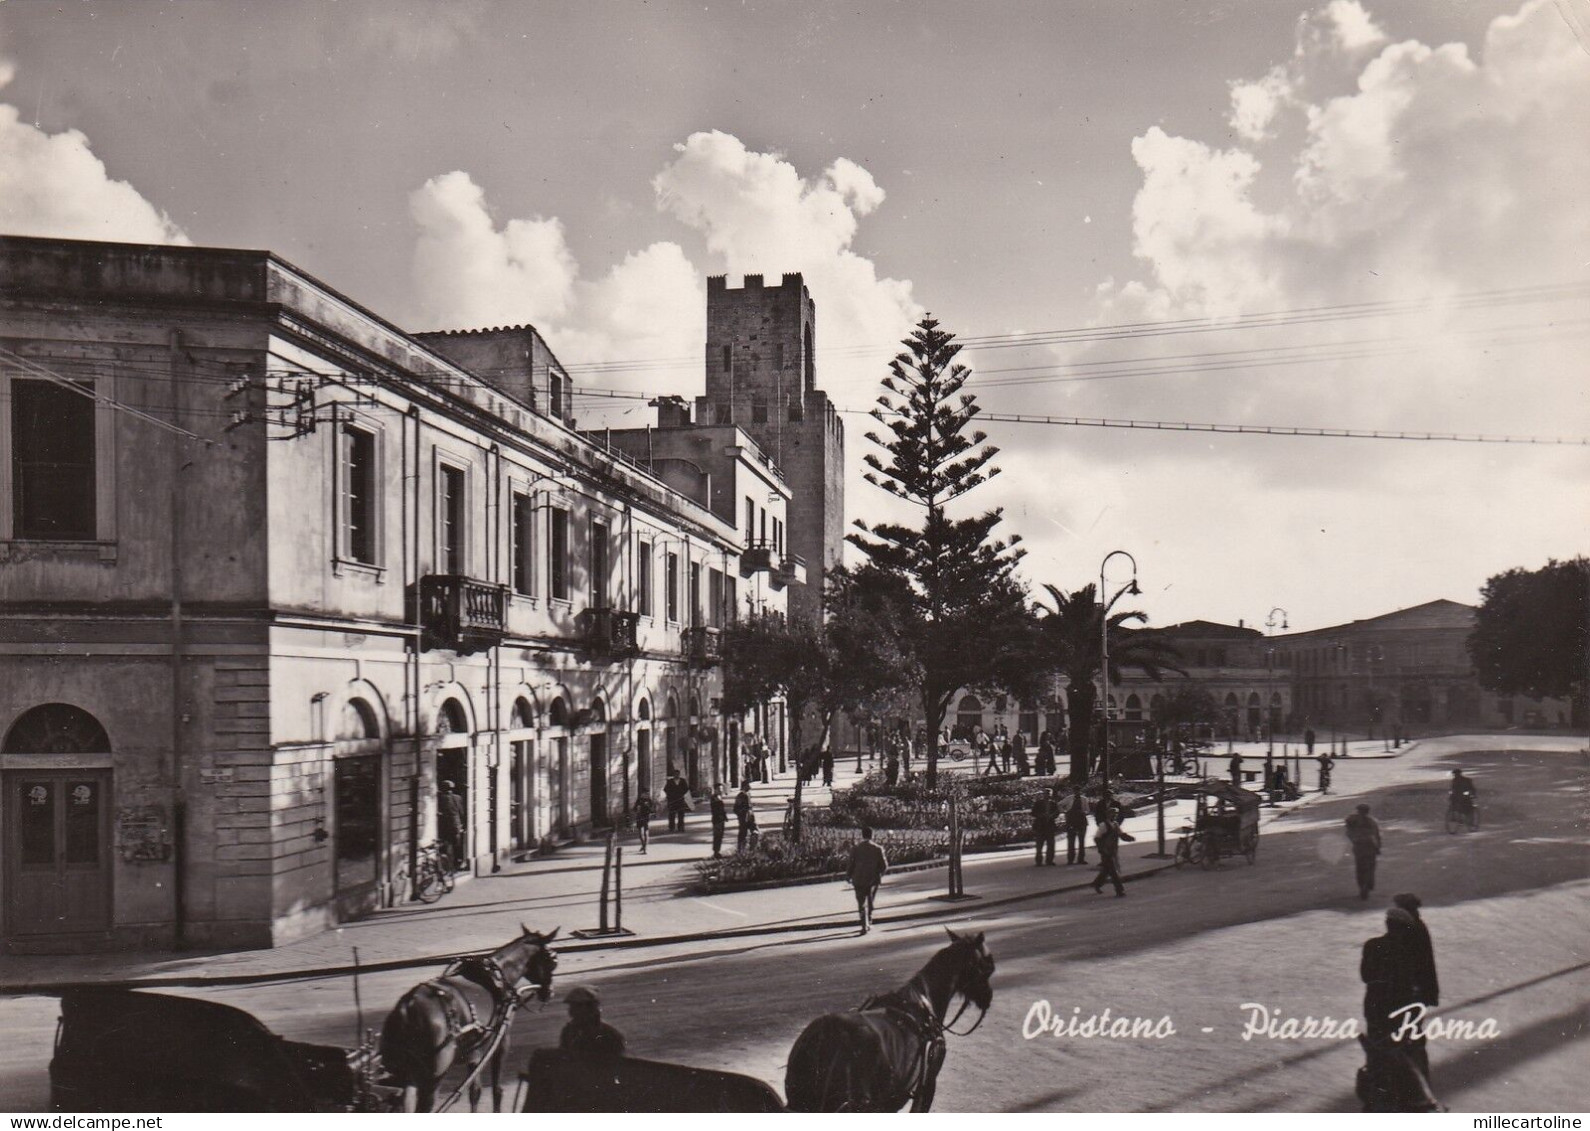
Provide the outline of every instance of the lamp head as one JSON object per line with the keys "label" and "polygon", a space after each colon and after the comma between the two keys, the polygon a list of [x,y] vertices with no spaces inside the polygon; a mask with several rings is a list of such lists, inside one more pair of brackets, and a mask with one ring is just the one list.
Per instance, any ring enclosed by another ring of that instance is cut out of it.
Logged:
{"label": "lamp head", "polygon": [[1127,593],[1134,596],[1143,594],[1135,578],[1131,582]]}

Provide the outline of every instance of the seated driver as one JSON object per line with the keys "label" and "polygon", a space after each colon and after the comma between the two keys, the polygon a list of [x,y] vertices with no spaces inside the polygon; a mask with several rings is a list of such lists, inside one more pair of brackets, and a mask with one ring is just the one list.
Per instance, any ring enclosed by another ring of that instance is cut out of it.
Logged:
{"label": "seated driver", "polygon": [[575,1061],[590,1064],[616,1061],[625,1055],[625,1039],[617,1029],[602,1020],[599,996],[593,988],[581,986],[571,990],[565,999],[569,1010],[569,1020],[561,1031],[560,1049]]}

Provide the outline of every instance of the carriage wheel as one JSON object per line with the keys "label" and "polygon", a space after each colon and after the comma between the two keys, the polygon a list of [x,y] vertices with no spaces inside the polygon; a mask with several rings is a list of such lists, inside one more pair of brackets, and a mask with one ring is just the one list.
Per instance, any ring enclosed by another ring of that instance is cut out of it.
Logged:
{"label": "carriage wheel", "polygon": [[1205,869],[1213,869],[1219,862],[1219,848],[1216,842],[1206,837],[1200,837],[1197,842],[1201,847],[1201,852],[1197,858]]}
{"label": "carriage wheel", "polygon": [[1446,811],[1445,824],[1445,831],[1449,834],[1456,833],[1461,826],[1462,820],[1455,807],[1450,805]]}
{"label": "carriage wheel", "polygon": [[1252,831],[1247,835],[1243,848],[1243,852],[1249,864],[1252,865],[1256,863],[1256,857],[1258,838],[1257,831]]}
{"label": "carriage wheel", "polygon": [[1480,824],[1480,814],[1478,805],[1474,803],[1471,807],[1468,824],[1468,831],[1478,831]]}
{"label": "carriage wheel", "polygon": [[1177,868],[1192,863],[1191,848],[1191,838],[1183,836],[1178,842],[1173,858],[1173,866]]}

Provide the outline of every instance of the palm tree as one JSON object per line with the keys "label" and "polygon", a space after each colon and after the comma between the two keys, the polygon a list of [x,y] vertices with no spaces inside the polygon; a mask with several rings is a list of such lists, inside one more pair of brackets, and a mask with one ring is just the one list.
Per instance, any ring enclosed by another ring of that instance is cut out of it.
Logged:
{"label": "palm tree", "polygon": [[[1035,632],[1038,666],[1065,679],[1069,730],[1068,744],[1071,778],[1081,781],[1090,773],[1093,763],[1093,718],[1099,690],[1095,683],[1101,668],[1100,610],[1094,585],[1090,583],[1069,594],[1052,585],[1044,585],[1055,605],[1052,610],[1040,602]],[[1183,672],[1176,664],[1180,657],[1176,649],[1160,637],[1127,627],[1147,620],[1140,610],[1111,613],[1108,624],[1111,680],[1118,680],[1125,669],[1142,670],[1150,679],[1160,680],[1166,672]]]}

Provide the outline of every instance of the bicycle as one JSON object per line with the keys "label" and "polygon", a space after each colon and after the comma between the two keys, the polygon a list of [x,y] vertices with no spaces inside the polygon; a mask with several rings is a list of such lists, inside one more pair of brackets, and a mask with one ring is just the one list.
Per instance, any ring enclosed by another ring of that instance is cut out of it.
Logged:
{"label": "bicycle", "polygon": [[1452,835],[1461,829],[1466,832],[1478,831],[1480,822],[1478,802],[1471,799],[1468,804],[1466,814],[1456,801],[1449,801],[1445,819],[1445,831]]}
{"label": "bicycle", "polygon": [[417,854],[414,884],[414,897],[422,903],[434,903],[444,895],[453,891],[455,885],[454,870],[451,849],[442,841],[420,846]]}

